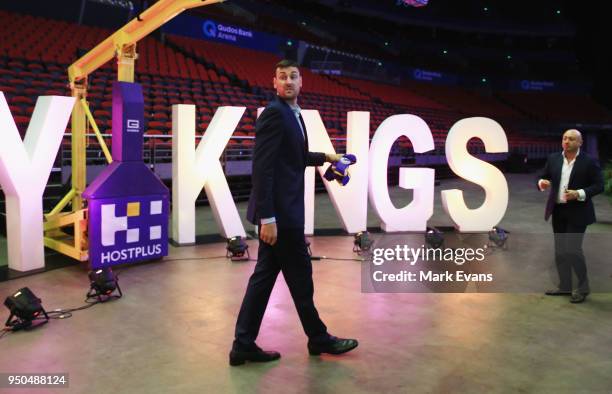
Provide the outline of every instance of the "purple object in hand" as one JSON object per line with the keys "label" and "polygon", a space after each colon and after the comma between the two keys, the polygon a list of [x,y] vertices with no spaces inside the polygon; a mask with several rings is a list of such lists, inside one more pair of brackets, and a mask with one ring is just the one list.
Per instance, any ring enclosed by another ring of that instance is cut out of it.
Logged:
{"label": "purple object in hand", "polygon": [[355,155],[351,154],[346,154],[338,161],[333,163],[327,170],[324,175],[325,179],[329,181],[335,180],[343,186],[344,186],[348,183],[350,179],[350,175],[348,169],[351,165],[355,164],[357,160]]}

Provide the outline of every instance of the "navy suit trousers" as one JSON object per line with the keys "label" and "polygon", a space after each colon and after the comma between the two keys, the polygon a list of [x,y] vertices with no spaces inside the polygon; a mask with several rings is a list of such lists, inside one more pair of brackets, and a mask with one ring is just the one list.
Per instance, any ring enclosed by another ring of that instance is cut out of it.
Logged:
{"label": "navy suit trousers", "polygon": [[247,349],[253,345],[258,335],[263,317],[273,288],[279,272],[282,272],[292,297],[304,330],[309,339],[313,341],[321,341],[328,337],[326,326],[321,320],[314,304],[313,297],[314,289],[312,277],[312,266],[304,236],[303,228],[279,228],[277,242],[274,247],[260,240],[257,263],[248,283],[246,293],[237,320],[235,335],[234,348],[242,348]]}

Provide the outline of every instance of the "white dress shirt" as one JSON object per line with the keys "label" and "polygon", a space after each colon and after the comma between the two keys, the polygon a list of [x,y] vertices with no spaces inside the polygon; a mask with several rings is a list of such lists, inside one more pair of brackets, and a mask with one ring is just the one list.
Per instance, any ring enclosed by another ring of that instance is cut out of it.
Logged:
{"label": "white dress shirt", "polygon": [[[560,180],[559,187],[556,198],[556,204],[562,204],[567,203],[564,195],[569,185],[569,181],[576,159],[580,153],[579,149],[576,155],[570,162],[562,151],[563,163]],[[578,201],[586,201],[586,195],[583,189],[577,190],[578,194]],[[543,191],[542,183],[543,179],[539,179],[538,185],[541,191]]]}

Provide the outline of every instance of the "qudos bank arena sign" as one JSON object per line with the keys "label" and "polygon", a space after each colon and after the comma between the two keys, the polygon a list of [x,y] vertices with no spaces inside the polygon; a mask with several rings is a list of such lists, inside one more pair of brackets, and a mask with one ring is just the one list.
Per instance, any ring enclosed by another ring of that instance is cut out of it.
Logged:
{"label": "qudos bank arena sign", "polygon": [[[411,141],[415,153],[424,153],[434,149],[434,140],[430,128],[424,120],[412,114],[391,115],[381,123],[370,142],[370,113],[366,111],[347,112],[347,151],[356,155],[359,161],[351,168],[351,182],[343,188],[335,182],[323,181],[344,230],[353,233],[366,230],[368,199],[380,219],[382,230],[386,232],[424,231],[434,208],[434,168],[399,168],[399,187],[413,190],[413,201],[402,207],[396,207],[390,199],[387,181],[388,160],[392,145],[403,135]],[[24,141],[20,136],[4,95],[0,91],[0,128],[3,132],[0,145],[0,182],[6,198],[9,267],[22,271],[44,267],[42,196],[74,103],[73,97],[45,96],[38,99]],[[196,128],[196,109],[194,105],[173,105],[172,110],[172,189],[171,236],[177,244],[195,244],[195,200],[204,188],[221,235],[227,237],[246,235],[219,159],[245,111],[245,107],[219,107],[198,145],[194,147]],[[469,154],[466,143],[472,138],[480,138],[487,153],[503,153],[509,151],[504,129],[494,120],[482,117],[461,119],[450,128],[445,145],[446,158],[452,171],[460,177],[482,187],[487,197],[478,208],[467,208],[461,189],[441,190],[443,208],[458,230],[464,232],[486,232],[499,223],[505,214],[508,202],[508,187],[504,174],[492,165]],[[329,152],[335,151],[317,110],[303,110],[302,114],[307,127],[311,150]],[[314,230],[314,198],[315,170],[322,176],[327,167],[309,168],[305,171],[305,234],[312,234]],[[149,216],[166,210],[166,204],[154,199],[138,206]],[[160,234],[157,225],[149,225],[143,230],[152,241],[167,242]],[[128,203],[121,214],[114,212],[112,218],[136,215],[137,207]]]}

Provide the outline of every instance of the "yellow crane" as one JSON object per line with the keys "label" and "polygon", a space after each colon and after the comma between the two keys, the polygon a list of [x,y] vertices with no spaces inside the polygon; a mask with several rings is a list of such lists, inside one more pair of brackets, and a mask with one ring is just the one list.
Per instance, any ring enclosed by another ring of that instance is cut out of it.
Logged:
{"label": "yellow crane", "polygon": [[[82,194],[86,186],[86,130],[88,121],[94,131],[106,158],[109,163],[113,161],[89,108],[86,100],[88,75],[113,58],[117,58],[118,70],[118,81],[134,82],[134,65],[137,58],[136,45],[138,41],[185,10],[192,8],[214,4],[226,0],[160,0],[103,41],[67,68],[72,96],[76,98],[76,103],[72,113],[71,126],[71,150],[72,188],[64,197],[44,218],[45,246],[81,261],[88,261],[87,220],[87,210],[84,205]],[[71,204],[71,212],[62,212],[68,204]],[[73,227],[72,233],[62,230],[67,227]]]}

